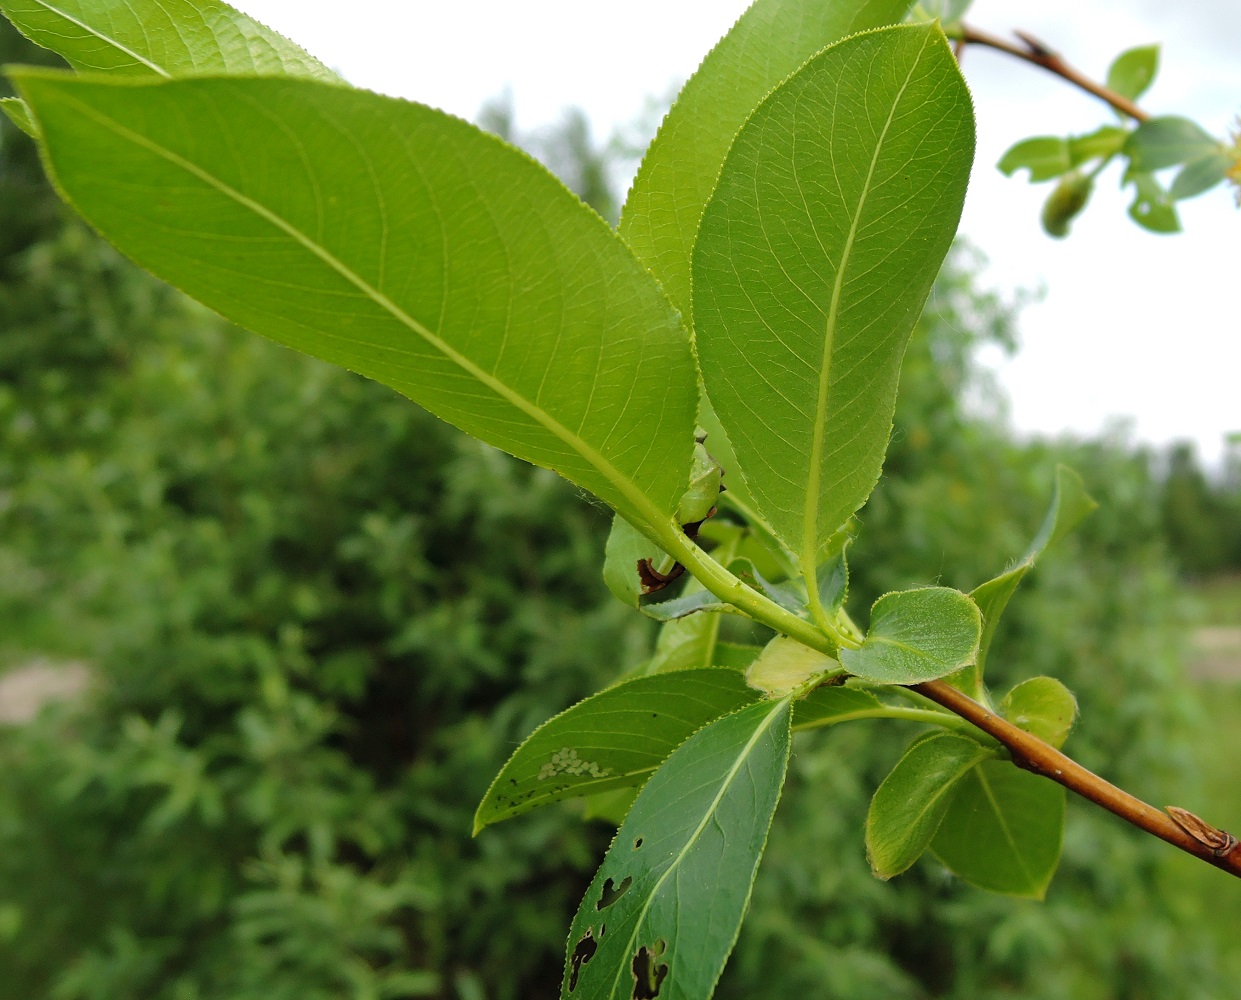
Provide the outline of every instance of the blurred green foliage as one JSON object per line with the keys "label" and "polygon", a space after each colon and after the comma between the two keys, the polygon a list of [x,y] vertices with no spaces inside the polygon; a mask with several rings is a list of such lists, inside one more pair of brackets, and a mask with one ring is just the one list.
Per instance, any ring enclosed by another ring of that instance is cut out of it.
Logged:
{"label": "blurred green foliage", "polygon": [[[0,998],[207,1000],[430,997],[476,1000],[543,997],[560,976],[565,928],[611,833],[556,807],[469,837],[471,812],[500,763],[536,724],[616,677],[648,652],[652,629],[607,596],[598,572],[609,518],[554,475],[527,467],[457,433],[383,388],[233,329],[131,267],[57,208],[24,137],[0,124],[0,655],[14,663],[35,652],[87,660],[95,683],[88,697],[0,735]],[[1041,672],[1064,677],[1082,701],[1083,723],[1068,745],[1073,755],[1155,801],[1196,802],[1186,734],[1195,710],[1180,683],[1180,594],[1163,548],[1164,491],[1149,459],[1108,441],[1071,448],[1014,445],[996,426],[972,357],[981,342],[1011,343],[1012,306],[976,290],[973,262],[960,253],[943,277],[909,354],[888,471],[862,518],[850,603],[860,614],[883,589],[937,581],[969,590],[1022,552],[1043,513],[1057,460],[1081,469],[1103,509],[1022,586],[993,649],[990,669],[1001,686]],[[1215,948],[1193,931],[1196,911],[1166,889],[1166,848],[1080,803],[1071,806],[1065,861],[1045,905],[994,898],[953,881],[930,860],[886,886],[868,874],[860,832],[868,798],[911,734],[899,725],[847,727],[801,737],[742,940],[718,993],[722,997],[1180,998],[1236,995]],[[574,121],[537,142],[604,214],[615,213],[604,153]],[[5,34],[3,62],[30,56]]]}

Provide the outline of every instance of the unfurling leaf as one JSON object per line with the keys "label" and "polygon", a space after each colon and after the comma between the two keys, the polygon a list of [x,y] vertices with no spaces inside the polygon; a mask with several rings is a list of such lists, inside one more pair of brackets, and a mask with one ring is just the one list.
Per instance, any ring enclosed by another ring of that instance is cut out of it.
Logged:
{"label": "unfurling leaf", "polygon": [[878,683],[910,685],[944,676],[973,663],[978,651],[981,632],[981,617],[978,607],[966,594],[947,588],[933,587],[887,594],[876,601],[872,609],[870,627],[861,646],[855,649],[842,649],[839,656],[843,665],[851,674]]}
{"label": "unfurling leaf", "polygon": [[785,776],[790,742],[790,705],[788,699],[752,705],[704,727],[673,754],[643,788],[621,826],[574,919],[568,944],[561,1000],[631,1000],[635,997],[709,998],[736,938]]}

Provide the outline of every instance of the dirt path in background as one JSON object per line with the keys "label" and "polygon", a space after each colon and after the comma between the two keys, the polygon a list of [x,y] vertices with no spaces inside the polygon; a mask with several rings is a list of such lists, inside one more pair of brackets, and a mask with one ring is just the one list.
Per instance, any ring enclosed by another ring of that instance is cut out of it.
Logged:
{"label": "dirt path in background", "polygon": [[1194,680],[1241,681],[1241,627],[1203,627],[1194,632],[1193,641],[1194,651],[1190,658],[1189,673]]}
{"label": "dirt path in background", "polygon": [[90,675],[85,664],[36,660],[8,671],[0,677],[0,724],[18,724],[31,721],[43,705],[51,701],[68,699],[76,696],[86,688]]}

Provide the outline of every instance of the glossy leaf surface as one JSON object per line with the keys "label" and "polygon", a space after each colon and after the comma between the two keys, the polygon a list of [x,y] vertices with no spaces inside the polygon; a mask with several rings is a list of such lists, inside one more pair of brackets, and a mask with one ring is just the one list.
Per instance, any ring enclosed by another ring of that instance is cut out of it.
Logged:
{"label": "glossy leaf surface", "polygon": [[140,264],[245,327],[388,384],[467,432],[529,461],[554,469],[639,523],[668,522],[686,486],[693,440],[697,390],[687,335],[655,282],[603,222],[530,158],[456,118],[416,104],[303,80],[237,78],[110,84],[34,70],[16,76],[41,129],[50,168],[61,191],[88,220]]}
{"label": "glossy leaf surface", "polygon": [[824,541],[864,502],[876,482],[886,450],[904,347],[956,229],[973,152],[973,119],[969,97],[950,49],[937,27],[899,26],[852,37],[818,54],[775,90],[751,116],[733,143],[700,227],[693,268],[696,341],[704,384],[762,518],[809,569]]}
{"label": "glossy leaf surface", "polygon": [[0,0],[0,10],[20,31],[36,43],[59,54],[77,70],[163,78],[193,75],[285,75],[340,82],[336,74],[287,38],[218,0]]}
{"label": "glossy leaf surface", "polygon": [[860,649],[841,649],[840,660],[850,673],[874,682],[892,684],[913,684],[947,675],[973,663],[979,647],[981,620],[979,609],[967,595],[948,588],[933,587],[887,594],[877,600],[872,608],[870,627]]}
{"label": "glossy leaf surface", "polygon": [[933,852],[954,874],[976,887],[1010,895],[1042,899],[1058,864],[1062,846],[1066,795],[1065,789],[1051,781],[1022,770],[1005,761],[986,761],[974,768],[957,783],[932,844]]}
{"label": "glossy leaf surface", "polygon": [[1020,561],[1004,573],[978,587],[970,594],[983,615],[983,629],[977,659],[971,671],[954,680],[965,692],[977,696],[983,678],[988,651],[1005,608],[1023,578],[1034,566],[1045,550],[1069,533],[1097,508],[1098,504],[1089,496],[1079,475],[1067,466],[1057,466],[1055,485],[1050,505],[1038,532]]}
{"label": "glossy leaf surface", "polygon": [[675,752],[643,788],[615,838],[574,919],[569,938],[561,1000],[630,1000],[634,997],[693,1000],[709,997],[735,942],[785,776],[790,744],[790,704],[786,700],[755,704],[706,726]]}
{"label": "glossy leaf surface", "polygon": [[1042,676],[1029,679],[1017,685],[1005,696],[1000,706],[1001,714],[1019,728],[1036,736],[1057,749],[1063,746],[1077,717],[1078,707],[1076,699],[1070,690],[1056,678]]}
{"label": "glossy leaf surface", "polygon": [[902,21],[911,0],[756,0],[710,53],[682,89],[646,153],[623,210],[618,232],[659,279],[672,302],[687,320],[691,314],[690,276],[691,254],[702,214],[733,139],[751,112],[768,93],[814,53],[850,34]]}
{"label": "glossy leaf surface", "polygon": [[690,670],[627,680],[583,701],[543,724],[521,745],[498,774],[478,808],[475,818],[475,832],[493,823],[563,799],[602,793],[642,784],[682,742],[707,723],[756,700],[758,695],[735,670]]}
{"label": "glossy leaf surface", "polygon": [[930,844],[948,808],[953,786],[976,765],[994,753],[973,740],[952,733],[938,733],[916,741],[880,785],[872,799],[866,822],[866,841],[869,860],[876,876],[886,879],[905,871],[919,858]]}

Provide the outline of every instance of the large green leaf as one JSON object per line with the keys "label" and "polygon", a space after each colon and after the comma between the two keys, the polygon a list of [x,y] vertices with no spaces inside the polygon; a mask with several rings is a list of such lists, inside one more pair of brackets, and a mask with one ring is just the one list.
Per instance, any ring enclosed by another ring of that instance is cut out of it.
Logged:
{"label": "large green leaf", "polygon": [[1129,136],[1125,145],[1125,151],[1132,161],[1131,169],[1133,173],[1155,172],[1171,166],[1192,161],[1222,151],[1221,143],[1206,132],[1194,121],[1178,116],[1161,116],[1142,122]]}
{"label": "large green leaf", "polygon": [[850,673],[874,682],[890,684],[914,684],[944,676],[974,662],[979,646],[981,618],[978,608],[968,596],[950,588],[932,587],[887,594],[878,599],[872,607],[870,626],[861,647],[840,649],[840,661]]}
{"label": "large green leaf", "polygon": [[984,761],[957,782],[931,846],[936,857],[963,880],[980,888],[1016,896],[1043,898],[1059,860],[1063,837],[1066,789],[1046,779],[1017,768],[1007,761]]}
{"label": "large green leaf", "polygon": [[912,329],[956,230],[972,158],[974,129],[970,98],[944,34],[934,25],[886,28],[850,38],[814,57],[763,101],[737,136],[703,217],[693,261],[695,337],[705,386],[763,519],[811,572],[821,544],[866,500],[878,477],[890,433],[901,360]]}
{"label": "large green leaf", "polygon": [[790,742],[790,703],[786,700],[758,703],[712,723],[681,746],[645,785],[618,832],[572,923],[561,1000],[627,1000],[659,997],[669,1000],[702,1000],[710,996],[737,935],[785,776]]}
{"label": "large green leaf", "polygon": [[983,615],[983,627],[977,659],[970,669],[951,679],[953,683],[975,698],[981,697],[986,659],[999,622],[1011,597],[1024,577],[1034,566],[1044,551],[1078,526],[1098,505],[1088,494],[1080,477],[1074,470],[1062,465],[1057,467],[1055,485],[1050,505],[1038,532],[1023,557],[1009,570],[976,588],[971,595]]}
{"label": "large green leaf", "polygon": [[48,164],[60,190],[88,220],[136,261],[243,326],[386,383],[468,432],[531,462],[555,469],[640,524],[668,524],[687,485],[698,392],[687,334],[655,282],[606,224],[529,157],[459,120],[421,105],[325,84],[293,79],[193,79],[163,83],[107,82],[30,70],[14,74],[41,128]]}
{"label": "large green leaf", "polygon": [[852,33],[902,21],[912,0],[756,0],[716,46],[682,89],[645,156],[622,213],[618,231],[662,283],[673,304],[688,318],[691,312],[690,276],[692,251],[702,213],[734,136],[763,97],[814,53]]}
{"label": "large green leaf", "polygon": [[543,724],[520,746],[494,780],[475,813],[475,833],[486,826],[560,800],[602,793],[642,784],[677,747],[702,726],[757,699],[758,695],[737,671],[700,668],[627,680],[583,701]]}
{"label": "large green leaf", "polygon": [[994,755],[993,751],[966,737],[950,733],[937,733],[917,740],[879,786],[871,802],[866,823],[866,841],[869,860],[876,875],[886,880],[906,870],[918,859],[930,844],[948,808],[952,787],[982,761]]}
{"label": "large green leaf", "polygon": [[0,0],[0,10],[20,31],[37,44],[58,53],[77,70],[163,78],[193,75],[287,75],[339,82],[337,75],[288,39],[218,0]]}

